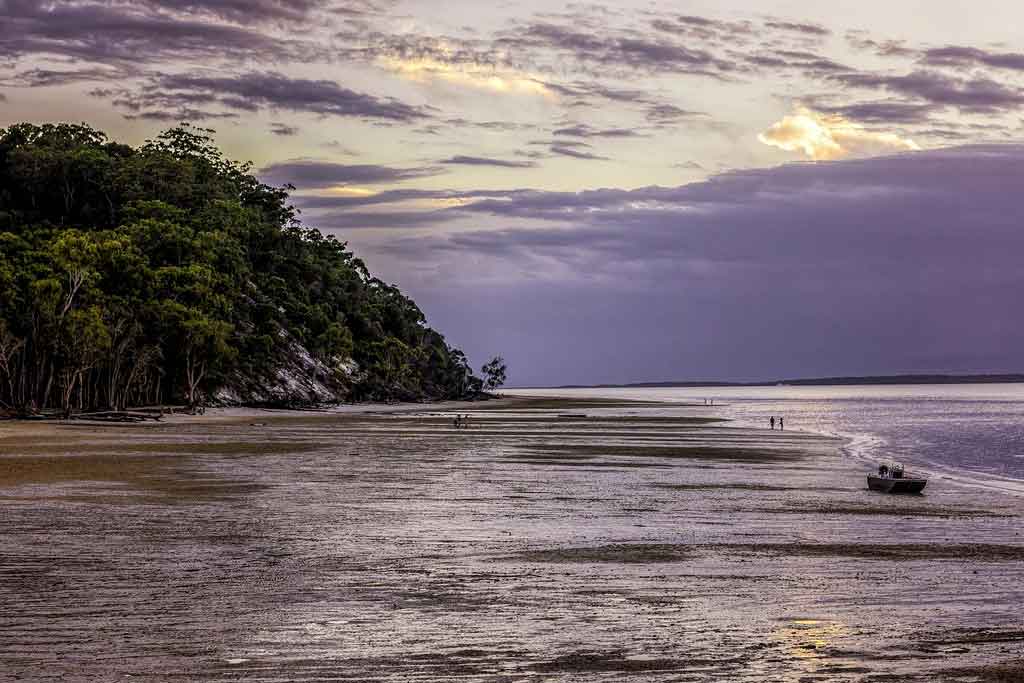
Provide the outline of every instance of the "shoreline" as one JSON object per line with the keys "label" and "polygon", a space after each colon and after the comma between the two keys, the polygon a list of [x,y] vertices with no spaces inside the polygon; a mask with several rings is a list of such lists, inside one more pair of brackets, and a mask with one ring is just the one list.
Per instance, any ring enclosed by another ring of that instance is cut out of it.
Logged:
{"label": "shoreline", "polygon": [[[646,671],[723,680],[944,680],[958,671],[1011,670],[1024,647],[1018,616],[1024,597],[1024,539],[1014,535],[1022,512],[1017,500],[950,487],[930,496],[896,497],[866,492],[861,471],[834,439],[804,432],[755,430],[716,420],[703,405],[515,397],[475,403],[365,405],[325,412],[230,409],[145,425],[25,422],[0,424],[0,509],[5,513],[5,552],[0,555],[0,633],[11,633],[13,646],[0,651],[0,666],[102,680],[124,677],[155,683],[183,670],[185,680],[302,679],[314,677],[496,681],[511,671],[530,681],[552,672],[578,676]],[[454,430],[448,411],[471,413],[471,429]],[[68,633],[90,633],[71,650]]]}
{"label": "shoreline", "polygon": [[[845,452],[866,467],[865,473],[876,468],[880,462],[903,462],[910,471],[922,473],[937,483],[969,487],[1003,495],[1024,497],[1024,461],[1014,456],[1016,435],[1014,414],[1024,403],[1024,394],[1017,385],[990,384],[980,393],[974,391],[962,392],[966,385],[934,385],[933,390],[921,395],[917,385],[898,387],[831,387],[835,393],[821,393],[827,387],[785,387],[723,388],[724,394],[717,395],[715,408],[722,404],[722,414],[739,425],[761,431],[761,420],[767,420],[770,414],[785,414],[788,427],[843,439]],[[684,389],[629,390],[625,389],[567,391],[562,395],[586,396],[600,395],[622,399],[644,395],[669,400],[691,399],[704,394]],[[933,400],[969,401],[984,419],[992,413],[1006,414],[999,423],[983,419],[969,433],[970,439],[966,440],[962,426],[972,427],[973,413],[966,409],[939,419],[926,408]],[[846,407],[867,401],[875,412],[876,420],[848,411]],[[989,431],[1003,429],[1003,443],[992,443]],[[821,401],[827,402],[817,412],[803,409]],[[919,431],[921,423],[930,424],[930,431]],[[934,425],[949,425],[948,429],[936,429]],[[888,405],[893,405],[894,414],[888,414]]]}
{"label": "shoreline", "polygon": [[[299,407],[223,406],[207,407],[204,414],[193,414],[184,409],[161,413],[158,418],[137,422],[123,422],[99,419],[92,420],[85,414],[67,419],[58,416],[10,417],[0,420],[0,430],[6,425],[130,425],[149,425],[254,419],[261,417],[370,415],[409,414],[440,412],[467,412],[495,410],[547,408],[551,404],[559,404],[565,407],[618,407],[623,405],[648,406],[655,405],[691,407],[712,407],[690,402],[669,403],[631,400],[575,398],[568,396],[512,395],[501,395],[485,400],[442,400],[434,402],[402,402],[386,403],[380,402],[346,403],[316,407]],[[160,409],[158,405],[126,408],[123,413],[152,413]]]}
{"label": "shoreline", "polygon": [[[0,420],[0,442],[7,437],[7,428],[15,426],[27,435],[45,433],[47,427],[148,427],[210,423],[235,423],[258,427],[268,420],[277,421],[303,417],[425,415],[436,413],[485,414],[490,411],[563,409],[643,407],[676,408],[710,410],[731,405],[723,402],[711,405],[687,401],[648,401],[611,396],[601,397],[581,397],[568,395],[528,394],[505,394],[482,401],[441,401],[429,403],[376,403],[340,404],[315,408],[269,408],[253,406],[208,407],[204,415],[196,415],[185,412],[165,413],[158,419],[135,422],[125,422],[80,418],[12,419]],[[914,462],[913,471],[928,476],[933,492],[938,484],[1014,497],[1024,497],[1024,478],[1003,477],[963,468],[951,468],[931,463]],[[858,449],[854,443],[859,438],[864,437],[882,443],[885,439],[875,432],[820,432],[812,430],[791,429],[784,433],[840,440],[842,452],[865,467],[864,475],[873,470],[882,459]],[[750,424],[731,424],[734,429],[749,430],[754,434],[766,433],[764,429]],[[709,420],[726,423],[735,423],[733,418],[712,414]],[[152,410],[151,406],[128,410]],[[40,429],[26,429],[30,424]]]}
{"label": "shoreline", "polygon": [[[98,419],[90,420],[87,414],[66,419],[58,416],[34,417],[10,417],[0,420],[0,430],[6,425],[38,424],[81,425],[151,425],[213,421],[253,419],[263,416],[342,415],[385,414],[437,410],[445,410],[518,399],[512,398],[494,398],[483,401],[440,401],[428,403],[381,403],[371,402],[352,404],[347,403],[317,407],[289,408],[285,407],[236,406],[207,407],[204,414],[191,414],[184,407],[180,410],[175,406],[175,412],[163,412],[159,418],[138,422],[122,422]],[[156,412],[160,406],[143,406],[124,409],[123,413],[144,412]]]}

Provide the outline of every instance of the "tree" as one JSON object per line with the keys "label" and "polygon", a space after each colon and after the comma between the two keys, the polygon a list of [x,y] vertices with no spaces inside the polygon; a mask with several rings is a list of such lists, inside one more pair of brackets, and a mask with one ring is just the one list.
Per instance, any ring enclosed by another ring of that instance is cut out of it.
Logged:
{"label": "tree", "polygon": [[97,307],[94,306],[86,309],[72,311],[63,318],[58,345],[62,407],[65,417],[71,414],[73,392],[78,388],[80,392],[84,391],[83,379],[88,370],[94,368],[107,351],[111,342],[109,332]]}
{"label": "tree", "polygon": [[80,407],[121,409],[142,403],[197,402],[204,394],[278,382],[305,357],[317,361],[317,380],[334,388],[340,401],[356,392],[365,397],[455,398],[479,392],[482,384],[462,355],[429,326],[417,305],[396,287],[375,278],[343,242],[300,224],[286,188],[268,187],[252,174],[249,166],[225,158],[206,129],[181,125],[136,148],[110,141],[103,133],[82,125],[22,123],[0,130],[0,409],[30,412]]}
{"label": "tree", "polygon": [[481,370],[484,381],[484,386],[488,391],[493,391],[501,387],[505,382],[507,378],[507,367],[504,359],[500,356],[496,356],[487,363],[482,366]]}

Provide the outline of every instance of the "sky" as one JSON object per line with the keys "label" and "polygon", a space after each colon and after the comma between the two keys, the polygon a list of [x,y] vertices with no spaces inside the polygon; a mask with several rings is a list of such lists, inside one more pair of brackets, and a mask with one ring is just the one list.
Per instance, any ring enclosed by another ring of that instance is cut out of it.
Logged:
{"label": "sky", "polygon": [[1003,0],[918,0],[811,3],[792,0],[573,3],[403,0],[0,0],[0,127],[21,121],[83,121],[134,145],[183,120],[210,128],[229,157],[252,161],[259,177],[273,185],[291,184],[304,223],[345,240],[374,273],[412,295],[433,325],[478,366],[497,353],[508,360],[510,385],[546,385],[684,380],[751,380],[861,374],[1024,371],[1024,316],[1019,315],[1024,237],[1020,204],[1024,166],[1024,46],[1018,37],[1024,9]]}

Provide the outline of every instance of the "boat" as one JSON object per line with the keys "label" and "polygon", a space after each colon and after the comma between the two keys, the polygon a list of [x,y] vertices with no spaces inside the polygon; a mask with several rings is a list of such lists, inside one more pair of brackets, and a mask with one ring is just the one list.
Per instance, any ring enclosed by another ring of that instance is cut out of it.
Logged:
{"label": "boat", "polygon": [[877,474],[871,474],[867,475],[868,486],[870,490],[888,493],[906,493],[910,494],[921,493],[927,484],[928,478],[908,476],[901,464],[896,463],[891,465],[887,464],[880,465]]}

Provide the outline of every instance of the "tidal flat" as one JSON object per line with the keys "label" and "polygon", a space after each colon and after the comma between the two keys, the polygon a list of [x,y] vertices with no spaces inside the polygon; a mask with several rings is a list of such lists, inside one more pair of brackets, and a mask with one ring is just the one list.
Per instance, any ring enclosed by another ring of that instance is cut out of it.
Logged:
{"label": "tidal flat", "polygon": [[[864,476],[869,466],[846,455],[840,441],[794,430],[783,432],[733,427],[708,406],[544,398],[444,406],[409,406],[326,412],[212,411],[204,418],[176,418],[154,425],[0,422],[0,681],[620,681],[1007,681],[1024,679],[1024,546],[1021,498],[935,478],[923,496],[892,497],[867,491]],[[453,413],[470,414],[469,429],[453,429]]]}

